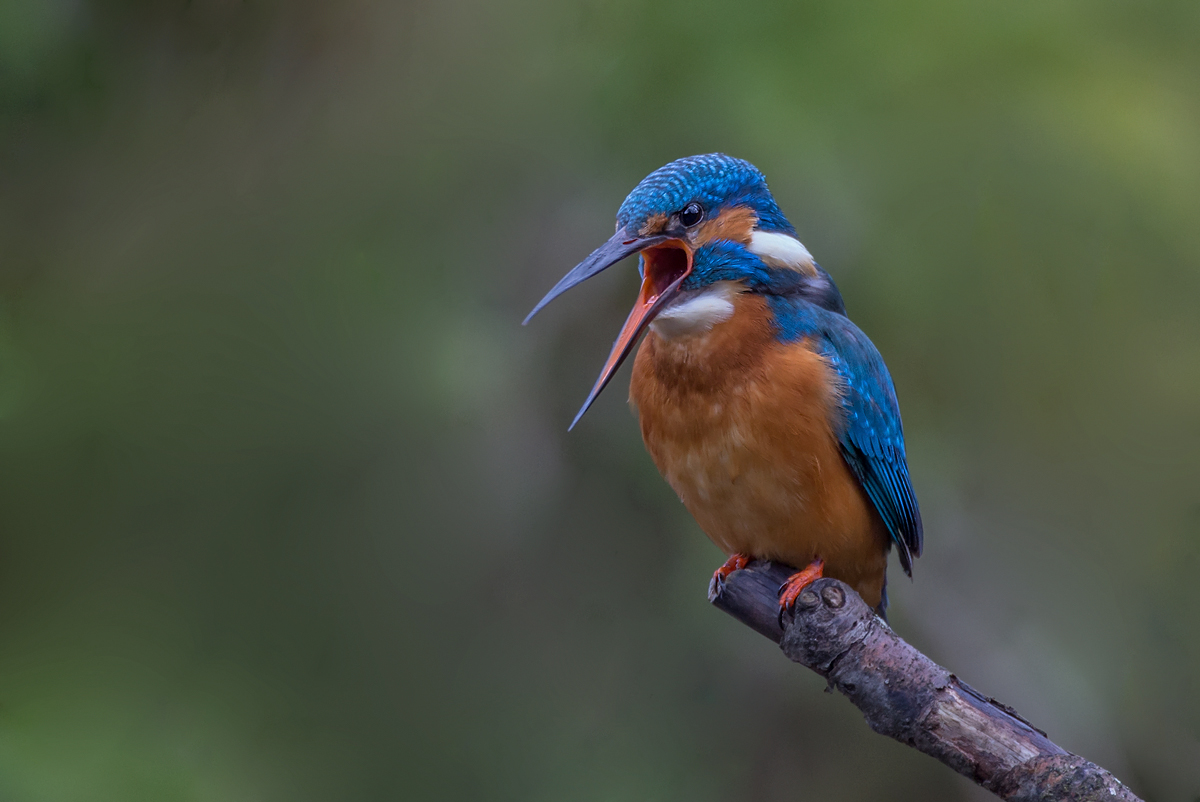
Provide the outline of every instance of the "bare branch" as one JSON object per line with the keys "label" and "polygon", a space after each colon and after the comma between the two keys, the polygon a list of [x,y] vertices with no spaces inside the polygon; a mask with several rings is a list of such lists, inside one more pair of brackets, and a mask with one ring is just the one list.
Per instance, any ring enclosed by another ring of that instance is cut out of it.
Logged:
{"label": "bare branch", "polygon": [[1042,732],[1009,707],[979,693],[900,638],[846,584],[831,578],[820,579],[800,595],[793,615],[781,622],[778,613],[778,589],[793,570],[775,563],[757,562],[729,576],[723,586],[710,586],[711,603],[779,644],[786,656],[820,674],[862,712],[871,728],[933,757],[1006,800],[1022,802],[1063,800],[1141,802],[1134,794],[1106,770],[1057,746]]}

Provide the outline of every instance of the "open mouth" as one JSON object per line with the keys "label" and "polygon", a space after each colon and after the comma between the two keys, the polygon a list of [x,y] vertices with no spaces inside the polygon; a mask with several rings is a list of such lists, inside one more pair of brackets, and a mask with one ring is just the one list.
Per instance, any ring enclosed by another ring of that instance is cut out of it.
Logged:
{"label": "open mouth", "polygon": [[645,264],[645,276],[640,301],[646,307],[654,306],[659,300],[666,300],[663,296],[669,292],[673,293],[692,270],[692,258],[689,250],[675,239],[666,243],[646,249],[643,253]]}
{"label": "open mouth", "polygon": [[563,277],[526,317],[526,323],[542,308],[560,294],[625,258],[641,251],[644,260],[644,272],[638,298],[614,344],[604,368],[572,424],[572,428],[611,379],[613,374],[633,348],[642,332],[676,294],[693,269],[693,251],[686,241],[663,234],[632,235],[619,226],[614,235]]}
{"label": "open mouth", "polygon": [[612,377],[615,371],[633,348],[642,332],[678,291],[681,284],[692,271],[693,259],[691,250],[681,240],[668,240],[663,243],[646,248],[642,251],[645,261],[645,272],[638,299],[619,334],[601,374],[576,418],[575,423]]}

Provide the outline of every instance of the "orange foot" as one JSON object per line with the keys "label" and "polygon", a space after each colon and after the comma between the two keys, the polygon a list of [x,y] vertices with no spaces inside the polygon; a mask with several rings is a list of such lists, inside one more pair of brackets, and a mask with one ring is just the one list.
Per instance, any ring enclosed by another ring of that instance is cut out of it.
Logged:
{"label": "orange foot", "polygon": [[793,606],[800,593],[809,585],[816,580],[823,577],[824,561],[818,557],[809,566],[793,575],[781,586],[779,604],[781,613]]}
{"label": "orange foot", "polygon": [[710,600],[714,599],[719,592],[728,576],[734,572],[744,568],[750,563],[750,557],[740,553],[735,553],[728,558],[725,563],[714,572],[709,588],[709,596]]}

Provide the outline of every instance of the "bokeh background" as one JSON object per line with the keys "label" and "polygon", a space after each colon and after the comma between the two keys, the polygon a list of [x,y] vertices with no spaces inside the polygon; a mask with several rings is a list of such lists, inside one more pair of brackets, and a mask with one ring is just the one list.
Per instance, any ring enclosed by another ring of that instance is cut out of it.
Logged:
{"label": "bokeh background", "polygon": [[637,290],[632,264],[569,294],[523,330],[518,321],[555,279],[609,235],[618,202],[645,173],[678,156],[720,150],[755,161],[811,250],[840,283],[852,315],[884,353],[897,382],[928,545],[911,584],[893,569],[893,625],[933,657],[1041,725],[1062,745],[1108,767],[1148,799],[1193,801],[1200,793],[1200,31],[1200,3],[1181,2],[644,2],[4,0],[0,12],[0,790],[3,800],[912,800],[989,798],[932,760],[871,733],[852,707],[769,643],[706,605],[707,577],[721,559],[653,469],[624,400],[627,368],[572,435],[565,432]]}

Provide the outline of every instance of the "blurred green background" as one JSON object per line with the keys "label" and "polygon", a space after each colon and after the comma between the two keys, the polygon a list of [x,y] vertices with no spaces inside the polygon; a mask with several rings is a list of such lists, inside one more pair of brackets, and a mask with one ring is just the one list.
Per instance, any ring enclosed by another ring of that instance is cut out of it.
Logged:
{"label": "blurred green background", "polygon": [[518,321],[558,277],[609,235],[620,199],[647,172],[678,156],[721,150],[756,162],[810,249],[840,283],[853,317],[881,349],[897,381],[928,545],[911,584],[893,567],[893,625],[931,656],[1040,724],[1062,745],[1108,767],[1150,800],[1194,800],[1200,793],[1200,135],[1200,3],[1182,2],[632,2],[239,2],[235,0],[2,0],[0,23],[0,798],[7,800],[909,800],[989,798],[939,764],[870,732],[855,709],[763,639],[706,605],[707,576],[722,561],[654,470],[624,400],[628,367],[571,436],[565,432],[637,290],[632,264],[571,293],[523,330]]}

